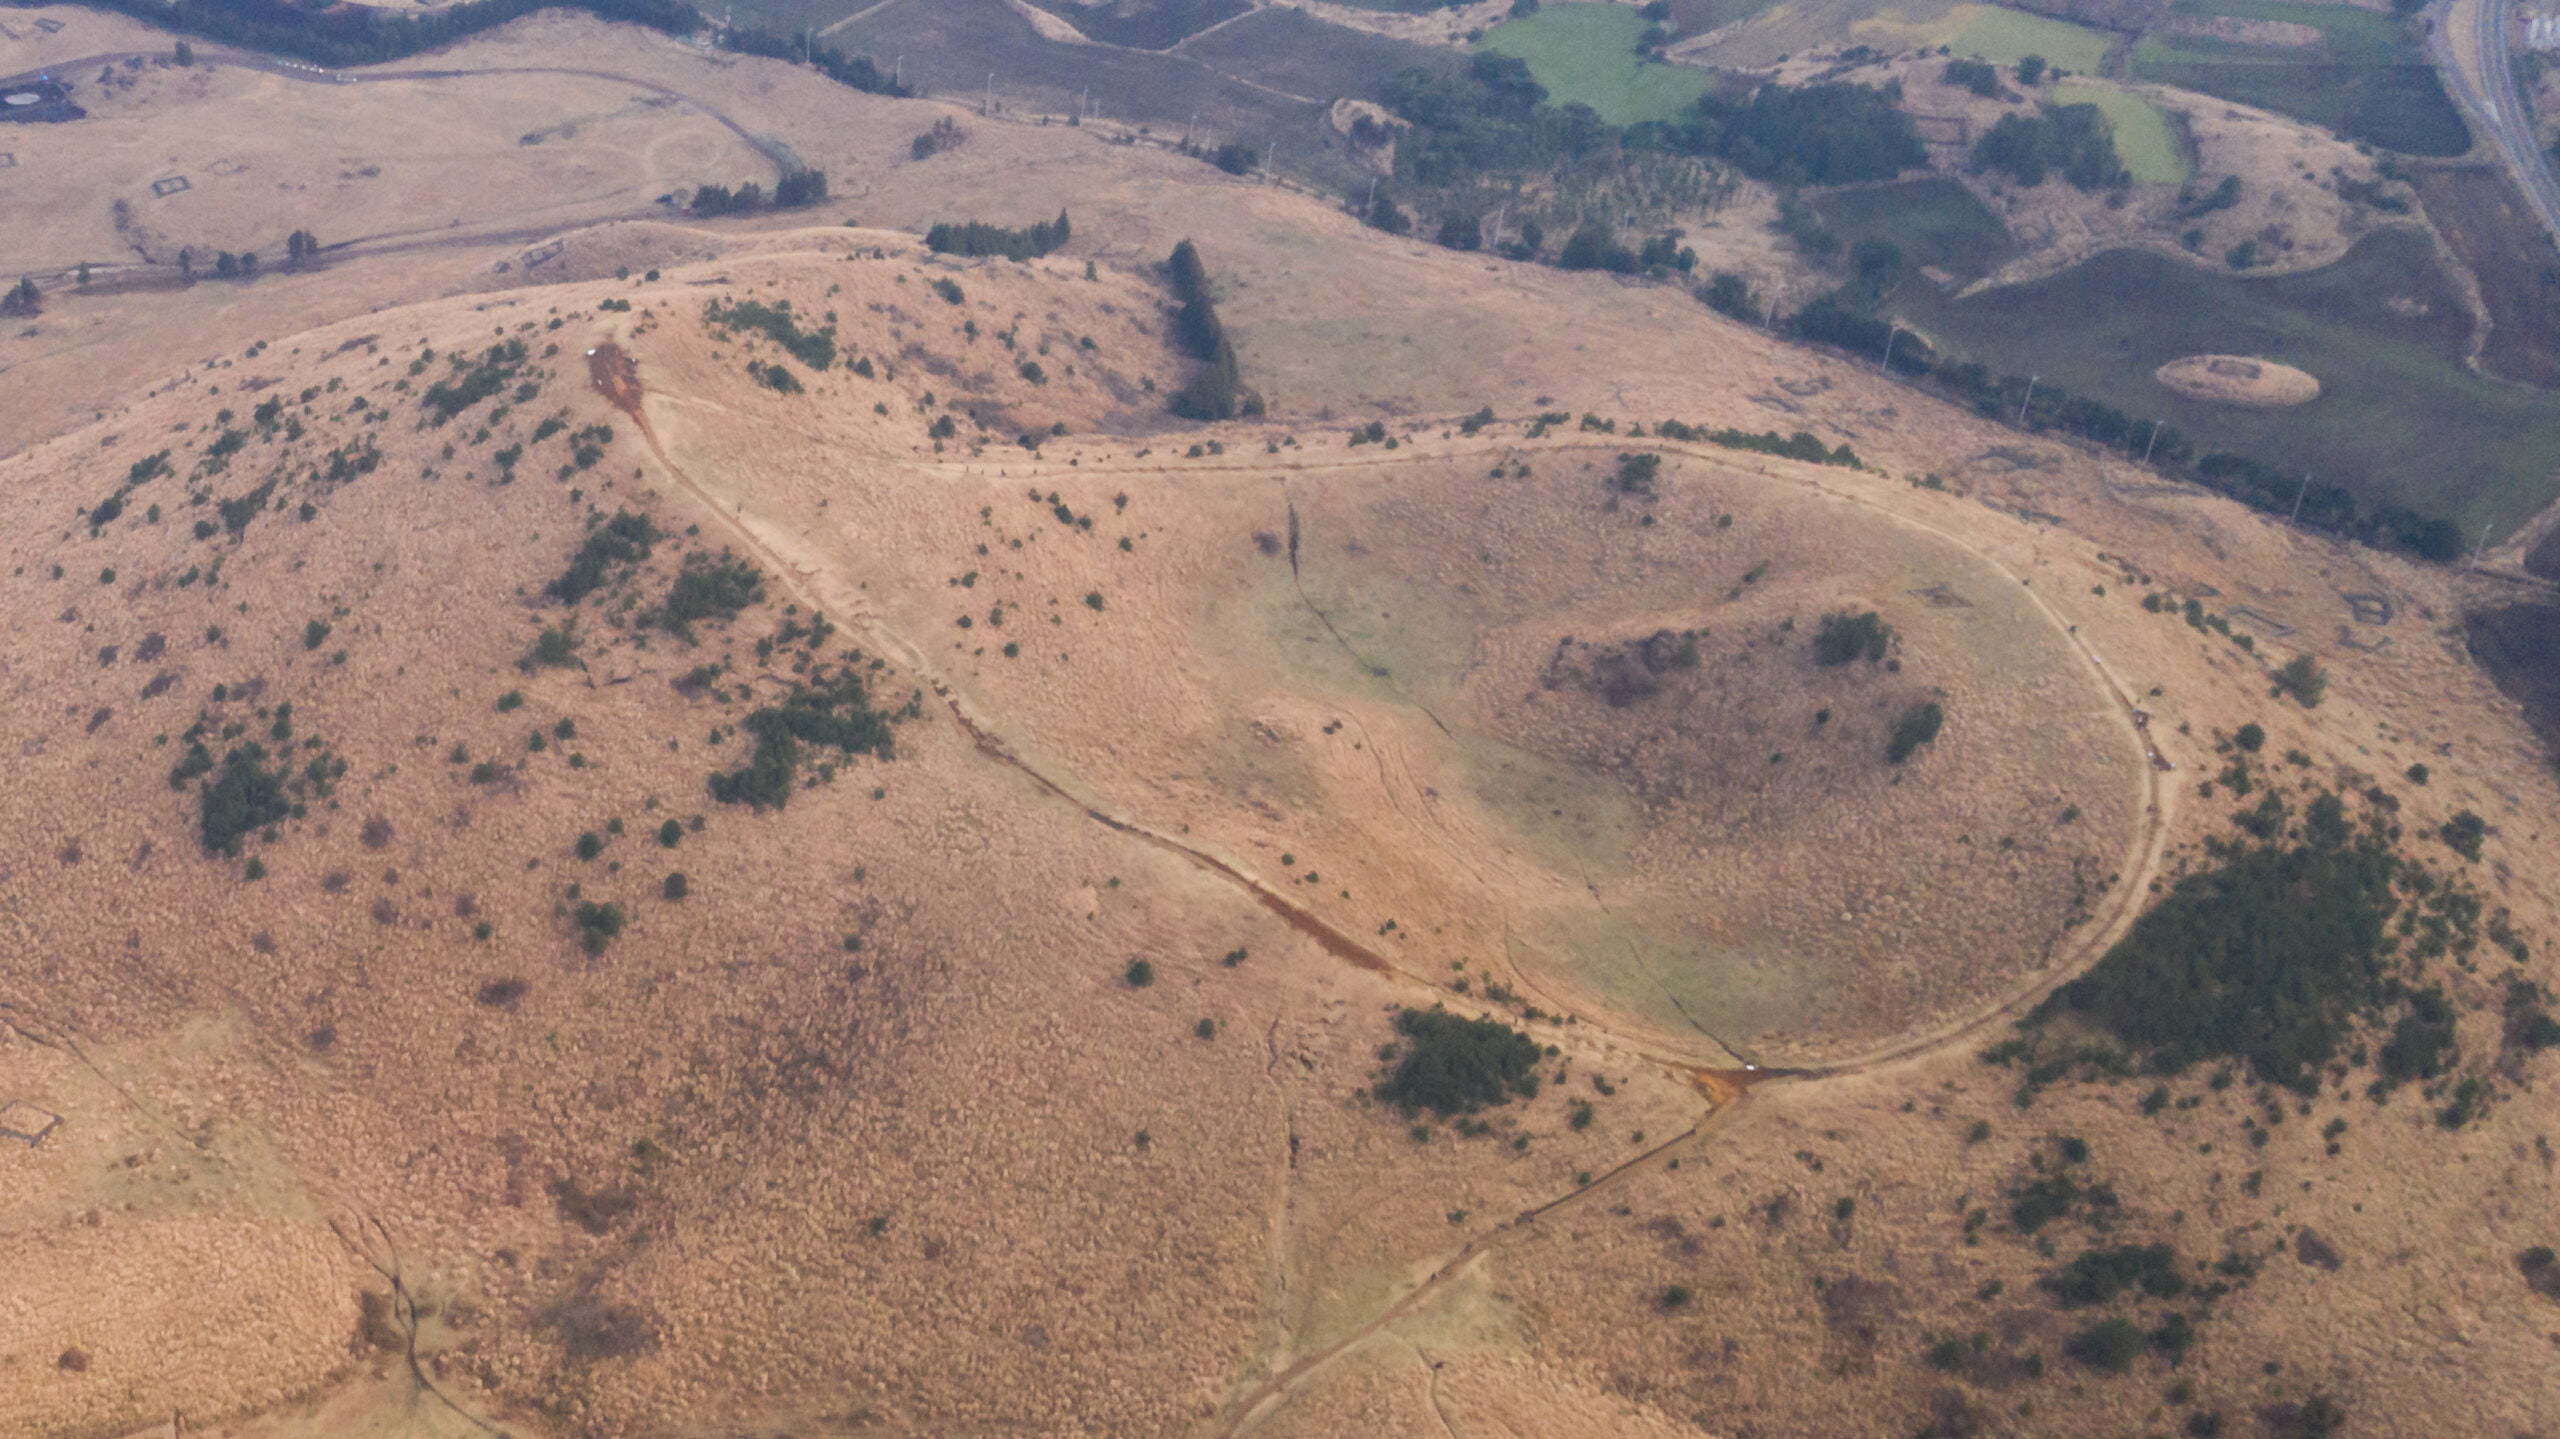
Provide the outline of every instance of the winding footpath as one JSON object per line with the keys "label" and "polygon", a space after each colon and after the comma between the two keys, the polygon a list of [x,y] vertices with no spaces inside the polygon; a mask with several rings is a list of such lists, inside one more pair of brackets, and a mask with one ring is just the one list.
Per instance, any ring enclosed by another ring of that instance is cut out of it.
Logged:
{"label": "winding footpath", "polygon": [[[2100,960],[2134,924],[2165,858],[2177,791],[2150,760],[2155,752],[2137,720],[2132,691],[2031,583],[1964,538],[1845,489],[1805,466],[1779,467],[1706,446],[1655,441],[1654,448],[1860,505],[1930,534],[2020,583],[2040,611],[2069,641],[2124,730],[2142,801],[2122,871],[2064,949],[2025,982],[1989,1004],[1874,1051],[1802,1069],[1733,1068],[1730,1057],[1662,1053],[1658,1038],[1616,1032],[1602,1017],[1584,1016],[1584,1028],[1601,1032],[1695,1091],[1707,1106],[1684,1133],[1466,1239],[1414,1284],[1339,1338],[1303,1353],[1282,1346],[1260,1374],[1246,1376],[1197,1434],[1236,1439],[1282,1408],[1293,1393],[1336,1360],[1432,1304],[1489,1256],[1532,1234],[1547,1216],[1584,1207],[1699,1148],[1706,1137],[1730,1123],[1752,1091],[1764,1084],[1804,1084],[1916,1060],[1968,1042],[1987,1027],[2022,1014]],[[651,424],[637,363],[610,339],[589,353],[590,377],[596,392],[633,420],[659,469],[729,532],[728,540],[760,562],[784,590],[891,656],[945,706],[980,755],[1018,771],[1101,825],[1178,855],[1225,880],[1345,963],[1415,986],[1437,1003],[1446,991],[1334,927],[1237,863],[1138,819],[1112,812],[1071,776],[1050,773],[1032,761],[911,643],[874,612],[842,602],[851,592],[824,584],[824,570],[782,553],[744,514],[674,463]],[[1299,472],[1384,469],[1424,459],[1592,449],[1569,439],[1541,443],[1522,440],[1443,446],[1421,455],[1290,462],[1275,467]],[[1077,475],[1227,471],[1243,476],[1268,474],[1275,464],[1238,456],[1220,463],[1079,466]],[[961,460],[943,467],[964,472],[976,467]]]}

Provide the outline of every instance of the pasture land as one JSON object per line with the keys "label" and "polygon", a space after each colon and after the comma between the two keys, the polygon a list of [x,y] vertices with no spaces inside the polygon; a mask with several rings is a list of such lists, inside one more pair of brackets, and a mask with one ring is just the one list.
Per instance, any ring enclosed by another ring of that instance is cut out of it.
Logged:
{"label": "pasture land", "polygon": [[2514,186],[2496,168],[2444,168],[2415,169],[2410,177],[2430,217],[2455,252],[2477,277],[2491,323],[2481,360],[2484,368],[2508,378],[2543,386],[2560,385],[2560,259],[2545,231],[2522,206]]}
{"label": "pasture land", "polygon": [[1582,103],[1612,126],[1674,118],[1704,94],[1712,79],[1705,71],[1641,60],[1634,49],[1647,24],[1635,9],[1611,4],[1560,4],[1495,28],[1481,43],[1484,49],[1523,59],[1555,103]]}
{"label": "pasture land", "polygon": [[2152,33],[2134,47],[2130,68],[2133,78],[2175,86],[2318,123],[2348,138],[2415,155],[2453,157],[2471,147],[2469,132],[2412,35],[2387,17],[2351,7],[2275,0],[2191,0],[2180,12],[2191,16],[2302,25],[2320,31],[2320,44],[2303,47],[2260,46],[2207,37]]}
{"label": "pasture land", "polygon": [[1346,96],[1370,99],[1382,80],[1406,68],[1455,69],[1462,57],[1447,48],[1417,44],[1329,23],[1292,8],[1271,5],[1186,45],[1183,52],[1230,76],[1320,102]]}
{"label": "pasture land", "polygon": [[[1892,308],[1934,343],[2011,374],[2032,374],[2140,417],[2158,416],[2183,430],[2198,446],[2295,464],[2373,504],[2393,503],[2502,535],[2560,495],[2560,397],[2481,377],[2467,368],[2471,315],[2426,235],[2412,226],[2370,234],[2335,265],[2295,275],[2255,279],[2208,272],[2146,251],[2116,250],[2043,280],[1953,300],[1924,285],[1906,283],[1892,296]],[[2199,352],[2257,355],[2307,370],[2323,385],[2320,398],[2291,410],[2245,411],[2181,398],[2153,378],[2158,365]]]}
{"label": "pasture land", "polygon": [[1777,0],[1673,0],[1671,18],[1667,27],[1676,39],[1688,39],[1728,25],[1752,18],[1769,10]]}
{"label": "pasture land", "polygon": [[[1179,129],[1197,123],[1197,135],[1212,142],[1236,140],[1267,148],[1278,142],[1313,165],[1330,153],[1323,106],[1243,82],[1189,55],[1151,53],[1049,40],[1002,0],[908,0],[850,24],[833,35],[839,46],[902,65],[907,81],[922,92],[961,100],[980,95],[991,85],[1011,110],[1068,116],[1088,91],[1096,114],[1119,121]],[[799,0],[758,0],[789,5]]]}
{"label": "pasture land", "polygon": [[1135,5],[1107,3],[1083,4],[1073,0],[1032,0],[1038,7],[1065,20],[1086,36],[1105,44],[1148,50],[1166,50],[1203,29],[1247,13],[1251,7],[1247,0],[1157,0]]}
{"label": "pasture land", "polygon": [[1964,6],[1949,17],[1957,23],[1946,43],[1958,54],[2008,67],[2028,55],[2039,55],[2053,65],[2079,74],[2099,73],[2118,38],[2101,30],[1998,6]]}
{"label": "pasture land", "polygon": [[1937,268],[1965,282],[1982,278],[2016,255],[2018,246],[2004,224],[1954,178],[1929,178],[1835,191],[1820,195],[1813,201],[1825,224],[1850,245],[1869,239],[1882,239],[1900,248],[1910,266]]}
{"label": "pasture land", "polygon": [[2055,102],[2095,104],[2108,118],[2118,153],[2135,181],[2145,183],[2182,184],[2194,173],[2165,112],[2144,97],[2110,87],[2073,83],[2055,86]]}

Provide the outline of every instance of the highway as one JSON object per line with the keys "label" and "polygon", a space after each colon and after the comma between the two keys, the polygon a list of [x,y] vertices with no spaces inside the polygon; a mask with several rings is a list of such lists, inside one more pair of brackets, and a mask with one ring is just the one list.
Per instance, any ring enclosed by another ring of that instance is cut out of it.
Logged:
{"label": "highway", "polygon": [[2486,139],[2496,151],[2547,232],[2560,245],[2560,181],[2536,144],[2531,112],[2517,88],[2510,54],[2511,0],[2443,0],[2430,14],[2429,49],[2450,93],[2465,112],[2478,137]]}

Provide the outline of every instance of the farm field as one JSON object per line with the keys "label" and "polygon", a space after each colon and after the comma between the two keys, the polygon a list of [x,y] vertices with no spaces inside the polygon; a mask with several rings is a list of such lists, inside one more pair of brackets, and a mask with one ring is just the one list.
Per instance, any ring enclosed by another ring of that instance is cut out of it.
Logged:
{"label": "farm field", "polygon": [[1369,97],[1381,80],[1406,68],[1455,69],[1462,56],[1447,48],[1417,44],[1331,24],[1293,8],[1271,5],[1184,46],[1184,53],[1228,75],[1321,102],[1344,96]]}
{"label": "farm field", "polygon": [[1686,39],[1705,34],[1720,27],[1749,19],[1767,11],[1778,0],[1673,0],[1671,16],[1668,27],[1675,38]]}
{"label": "farm field", "polygon": [[1139,5],[1126,5],[1107,0],[1087,4],[1072,0],[1033,0],[1040,8],[1069,22],[1085,35],[1104,44],[1151,50],[1169,49],[1200,30],[1248,13],[1250,0],[1153,0]]}
{"label": "farm field", "polygon": [[1849,246],[1873,238],[1899,246],[1909,266],[1940,268],[1963,282],[1983,278],[2015,255],[2018,249],[2006,226],[1955,179],[1929,178],[1827,192],[1812,201],[1826,224]]}
{"label": "farm field", "polygon": [[2118,153],[2135,182],[2181,184],[2192,177],[2192,168],[2178,143],[2166,113],[2143,97],[2110,87],[2067,82],[2054,88],[2054,101],[2061,104],[2092,103],[2107,116]]}
{"label": "farm field", "polygon": [[1951,18],[1957,22],[1946,42],[1958,54],[2002,65],[2013,65],[2027,55],[2040,55],[2053,66],[2080,74],[2098,74],[2117,38],[2098,29],[1997,6],[1962,6]]}
{"label": "farm field", "polygon": [[2517,191],[2503,173],[2493,168],[2434,167],[2414,170],[2410,178],[2430,216],[2454,251],[2478,278],[2491,323],[2481,362],[2492,373],[2538,386],[2560,385],[2560,256],[2539,223],[2523,208]]}
{"label": "farm field", "polygon": [[2346,6],[2289,3],[2285,0],[2213,0],[2181,7],[2181,14],[2194,18],[2309,26],[2321,34],[2318,45],[2296,47],[2250,44],[2205,36],[2150,33],[2134,49],[2129,70],[2134,79],[2166,84],[2274,111],[2323,125],[2348,138],[2419,156],[2461,155],[2471,147],[2469,132],[2416,43],[2389,18]]}
{"label": "farm field", "polygon": [[1613,4],[1559,4],[1495,28],[1481,43],[1484,49],[1523,59],[1555,103],[1582,103],[1612,126],[1674,118],[1705,92],[1711,82],[1704,71],[1638,59],[1634,48],[1647,23],[1634,9]]}
{"label": "farm field", "polygon": [[[2254,280],[2208,272],[2157,255],[2117,249],[2045,280],[1952,300],[1921,284],[1906,283],[1892,296],[1892,308],[1933,342],[2008,373],[2032,374],[2140,417],[2158,416],[2186,432],[2201,450],[2224,449],[2275,463],[2295,463],[2375,504],[2394,503],[2503,535],[2560,495],[2560,397],[2483,378],[2465,368],[2470,314],[2426,236],[2412,226],[2368,235],[2338,264],[2303,274]],[[2253,354],[2305,369],[2323,385],[2320,398],[2288,411],[2243,411],[2182,399],[2152,379],[2159,364],[2197,353]]]}
{"label": "farm field", "polygon": [[1002,0],[907,0],[837,30],[832,39],[842,48],[879,57],[902,57],[907,81],[925,93],[967,99],[990,85],[1015,108],[1066,116],[1089,89],[1095,112],[1116,121],[1185,127],[1197,116],[1199,135],[1213,142],[1238,140],[1264,147],[1296,139],[1298,152],[1313,157],[1325,130],[1321,104],[1293,99],[1241,82],[1188,55],[1147,53],[1049,40]]}

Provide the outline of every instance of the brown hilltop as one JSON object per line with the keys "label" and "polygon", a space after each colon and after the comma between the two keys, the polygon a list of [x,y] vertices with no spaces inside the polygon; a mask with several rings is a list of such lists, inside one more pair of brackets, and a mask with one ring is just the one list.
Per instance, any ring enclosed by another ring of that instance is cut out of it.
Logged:
{"label": "brown hilltop", "polygon": [[[460,46],[462,63],[555,52],[692,84],[862,181],[868,222],[1077,207],[1077,245],[1029,265],[937,261],[886,230],[619,222],[576,230],[530,273],[518,241],[347,263],[289,287],[61,302],[0,378],[39,445],[0,461],[0,703],[20,761],[3,799],[0,1095],[62,1118],[37,1147],[0,1138],[0,1407],[33,1433],[416,1434],[1107,1434],[2173,1432],[2208,1410],[2233,1434],[2348,1412],[2354,1432],[2524,1432],[2560,1424],[2538,1370],[2549,1339],[2547,1094],[2512,982],[2548,982],[2554,789],[2540,750],[2458,645],[2457,614],[2492,584],[2324,543],[1704,316],[1676,293],[1445,254],[1157,151],[991,121],[939,171],[897,158],[937,110],[554,16]],[[2439,1075],[2369,1095],[2383,1023],[2305,1095],[2224,1066],[2046,1082],[1982,1060],[2023,1008],[2089,963],[2268,791],[2388,809],[2400,846],[2514,937],[2430,957],[2458,1051]],[[1523,1028],[1542,1084],[1469,1131],[1377,1102],[1394,1007],[1438,1002]],[[1196,232],[1271,424],[1172,431],[1157,257]],[[201,844],[202,786],[254,742],[296,806],[222,857]],[[2073,1305],[2055,1284],[2089,1251],[2170,1243],[2182,1289]],[[1851,443],[1858,469],[1660,438],[1664,417]],[[714,793],[777,725],[804,725],[796,789],[764,810]],[[1824,614],[1875,611],[1896,635],[1881,658],[1825,668],[1809,652]],[[823,369],[733,307],[788,303],[793,327],[836,326]],[[574,604],[546,591],[598,533],[630,546]],[[1881,752],[1898,714],[1933,698],[1946,727],[1899,765]],[[2302,654],[2328,667],[2320,708],[2270,697],[2271,668]],[[2065,1347],[2109,1318],[2136,1331],[2120,1373]],[[1612,484],[1621,452],[1665,456],[1649,500]],[[2074,1197],[2030,1234],[2018,1214],[2061,1175]],[[1415,415],[1348,445],[1350,412]],[[2484,828],[2475,862],[2443,837],[2466,812]]]}

